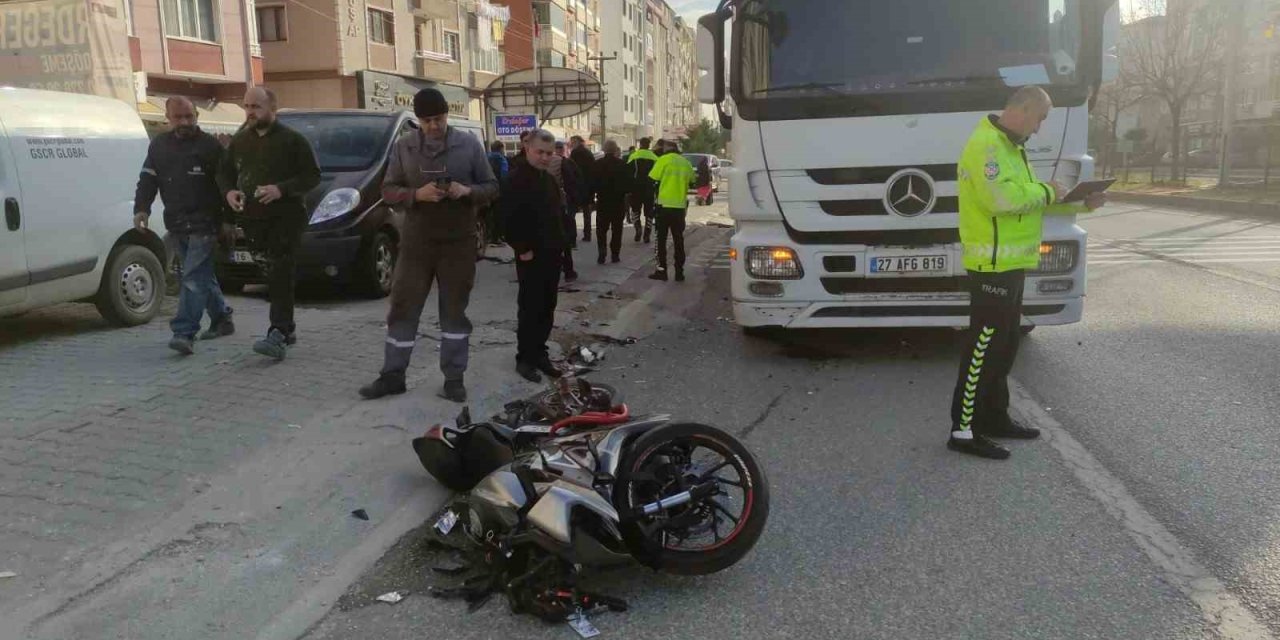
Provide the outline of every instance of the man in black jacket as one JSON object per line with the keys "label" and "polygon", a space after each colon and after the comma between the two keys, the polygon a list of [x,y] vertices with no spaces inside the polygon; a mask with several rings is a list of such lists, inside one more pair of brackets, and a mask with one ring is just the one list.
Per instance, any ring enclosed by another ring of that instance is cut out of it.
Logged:
{"label": "man in black jacket", "polygon": [[245,93],[246,125],[234,136],[224,155],[218,175],[218,184],[232,210],[240,215],[251,248],[257,257],[265,258],[270,300],[270,326],[264,339],[254,343],[254,352],[280,360],[286,356],[287,346],[296,342],[294,316],[295,256],[309,219],[302,198],[320,183],[321,175],[314,152],[308,140],[300,133],[279,123],[276,117],[278,106],[275,94],[266,88],[256,87]]}
{"label": "man in black jacket", "polygon": [[579,205],[583,218],[583,242],[589,242],[592,234],[592,204],[595,188],[595,156],[586,146],[585,141],[581,136],[574,136],[570,137],[571,149],[570,158],[576,166],[579,176],[583,183],[584,199]]}
{"label": "man in black jacket", "polygon": [[140,230],[146,229],[152,206],[158,193],[163,199],[165,225],[174,240],[182,267],[182,280],[177,312],[170,324],[173,334],[168,347],[184,355],[191,355],[203,315],[207,310],[211,325],[200,338],[211,339],[234,334],[231,309],[224,298],[214,272],[214,257],[224,209],[215,178],[223,150],[216,138],[198,128],[195,108],[187,98],[175,97],[166,101],[166,116],[172,129],[157,136],[151,141],[136,187],[134,225]]}
{"label": "man in black jacket", "polygon": [[627,166],[620,157],[620,148],[614,140],[604,142],[604,157],[595,163],[596,179],[598,264],[604,264],[606,256],[606,248],[610,251],[613,264],[620,261],[624,217],[626,212],[626,198],[631,182]]}
{"label": "man in black jacket", "polygon": [[546,343],[552,330],[557,302],[561,259],[570,242],[563,223],[564,195],[559,185],[548,171],[555,155],[553,134],[538,129],[530,135],[524,145],[525,155],[514,162],[499,203],[501,218],[505,224],[505,238],[514,251],[519,285],[516,369],[521,376],[533,382],[541,382],[540,372],[558,378],[561,374],[549,359]]}

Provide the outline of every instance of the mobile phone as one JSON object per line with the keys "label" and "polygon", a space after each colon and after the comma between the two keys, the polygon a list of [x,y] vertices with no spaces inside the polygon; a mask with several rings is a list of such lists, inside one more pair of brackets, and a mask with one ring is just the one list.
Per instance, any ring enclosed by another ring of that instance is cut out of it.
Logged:
{"label": "mobile phone", "polygon": [[435,184],[439,189],[446,190],[448,189],[451,181],[449,177],[440,177],[435,180]]}

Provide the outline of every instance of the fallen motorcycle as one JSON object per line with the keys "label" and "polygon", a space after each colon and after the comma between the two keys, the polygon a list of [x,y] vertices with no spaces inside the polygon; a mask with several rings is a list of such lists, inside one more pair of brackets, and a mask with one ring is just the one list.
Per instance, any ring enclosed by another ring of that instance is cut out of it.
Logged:
{"label": "fallen motorcycle", "polygon": [[505,416],[473,423],[465,409],[453,425],[436,425],[413,444],[424,466],[444,485],[469,493],[450,507],[436,528],[447,534],[457,522],[468,544],[462,550],[473,559],[473,573],[458,588],[438,591],[435,595],[463,597],[477,606],[495,592],[505,593],[513,609],[556,621],[598,606],[625,610],[623,601],[578,590],[578,578],[583,572],[638,563],[658,571],[681,575],[704,575],[727,569],[745,556],[762,534],[768,516],[769,491],[762,469],[742,443],[722,430],[704,424],[675,422],[667,415],[632,416],[615,389],[566,378],[541,395],[507,406]]}

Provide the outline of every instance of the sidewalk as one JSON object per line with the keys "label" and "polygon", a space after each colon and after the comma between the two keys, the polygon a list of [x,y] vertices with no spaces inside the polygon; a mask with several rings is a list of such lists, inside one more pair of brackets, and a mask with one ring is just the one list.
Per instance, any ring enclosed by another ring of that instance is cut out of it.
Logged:
{"label": "sidewalk", "polygon": [[[166,349],[173,300],[152,324],[129,329],[106,329],[91,307],[67,305],[0,322],[0,553],[0,570],[20,574],[0,582],[0,638],[19,637],[34,622],[34,637],[161,637],[243,638],[259,628],[285,630],[319,616],[362,570],[445,499],[445,491],[421,471],[408,443],[431,423],[452,419],[461,407],[435,397],[439,384],[435,301],[428,302],[407,394],[383,401],[360,402],[355,389],[375,377],[381,363],[386,301],[350,301],[324,297],[299,301],[299,343],[280,364],[253,354],[249,347],[266,326],[266,300],[253,294],[230,299],[236,310],[237,335],[197,345],[197,355],[183,358]],[[482,261],[469,313],[475,326],[468,382],[472,415],[488,415],[510,399],[537,389],[513,373],[516,284],[512,265]],[[621,265],[595,265],[595,243],[581,243],[575,257],[581,280],[563,288],[557,315],[558,337],[603,331],[578,315],[651,262],[651,245],[634,245],[627,239]],[[354,519],[350,511],[363,508],[371,520]],[[490,254],[510,259],[510,250],[492,248]]]}

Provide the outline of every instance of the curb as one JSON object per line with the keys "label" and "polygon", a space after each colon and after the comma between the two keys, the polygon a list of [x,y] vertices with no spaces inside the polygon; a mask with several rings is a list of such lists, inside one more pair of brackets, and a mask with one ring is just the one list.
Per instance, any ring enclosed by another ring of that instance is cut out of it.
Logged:
{"label": "curb", "polygon": [[1115,202],[1150,205],[1217,213],[1224,213],[1271,219],[1280,219],[1280,204],[1231,201],[1195,197],[1117,192],[1111,192],[1108,197]]}

